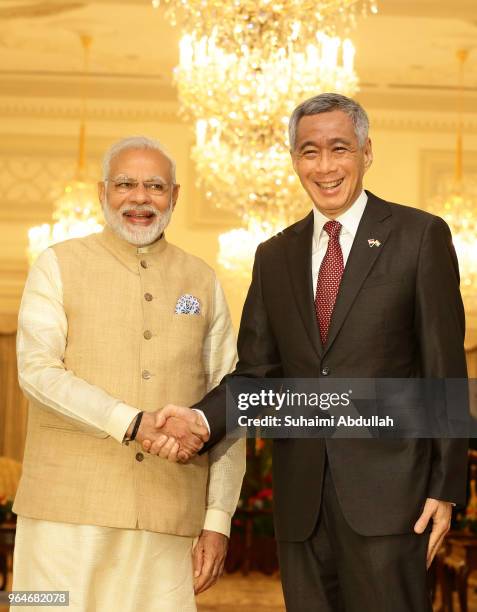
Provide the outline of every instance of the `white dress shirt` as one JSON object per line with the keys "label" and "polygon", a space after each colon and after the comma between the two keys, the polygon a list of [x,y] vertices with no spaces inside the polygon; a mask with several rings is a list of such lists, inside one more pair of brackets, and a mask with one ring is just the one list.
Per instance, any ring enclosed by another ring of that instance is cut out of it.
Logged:
{"label": "white dress shirt", "polygon": [[[343,255],[343,264],[346,265],[357,230],[366,206],[368,197],[364,189],[351,207],[335,220],[341,223],[342,227],[339,238],[339,240]],[[314,219],[314,226],[312,246],[312,272],[313,294],[315,296],[319,270],[327,249],[329,237],[327,233],[323,228],[326,222],[331,220],[323,215],[314,205],[313,209]]]}

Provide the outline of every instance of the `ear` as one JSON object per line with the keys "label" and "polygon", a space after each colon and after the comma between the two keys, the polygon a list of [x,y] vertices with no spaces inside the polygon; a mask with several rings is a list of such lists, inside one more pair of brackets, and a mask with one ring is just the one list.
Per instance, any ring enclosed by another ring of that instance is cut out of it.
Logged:
{"label": "ear", "polygon": [[173,186],[172,199],[172,205],[174,209],[179,195],[180,188],[180,184],[176,184]]}
{"label": "ear", "polygon": [[364,147],[364,162],[365,172],[367,171],[372,164],[373,160],[373,158],[372,143],[370,138],[367,138],[367,140]]}
{"label": "ear", "polygon": [[99,200],[102,206],[105,200],[106,194],[106,184],[103,180],[97,183],[98,189],[98,194]]}

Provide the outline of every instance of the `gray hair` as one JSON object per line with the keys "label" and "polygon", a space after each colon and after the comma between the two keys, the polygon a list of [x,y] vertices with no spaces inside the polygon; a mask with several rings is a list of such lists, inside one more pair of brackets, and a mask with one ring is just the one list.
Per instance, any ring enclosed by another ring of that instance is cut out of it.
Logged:
{"label": "gray hair", "polygon": [[297,106],[290,117],[288,131],[289,129],[289,141],[291,151],[295,150],[298,124],[302,117],[338,110],[342,111],[347,114],[351,118],[359,144],[362,147],[365,143],[368,136],[369,124],[369,120],[367,114],[360,104],[354,100],[338,93],[323,93],[308,99]]}
{"label": "gray hair", "polygon": [[176,163],[168,153],[159,141],[143,136],[134,136],[124,138],[113,144],[106,152],[103,159],[103,181],[107,180],[109,176],[111,162],[114,157],[124,150],[133,149],[149,149],[158,151],[162,153],[170,163],[171,167],[171,175],[172,183],[175,184],[176,178]]}

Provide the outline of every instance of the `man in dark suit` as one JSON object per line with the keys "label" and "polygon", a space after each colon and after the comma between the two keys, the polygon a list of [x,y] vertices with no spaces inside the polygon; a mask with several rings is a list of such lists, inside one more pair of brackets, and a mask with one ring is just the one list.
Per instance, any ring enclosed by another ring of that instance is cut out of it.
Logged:
{"label": "man in dark suit", "polygon": [[[449,229],[442,219],[420,210],[387,202],[362,189],[363,177],[373,160],[366,113],[357,102],[337,94],[321,94],[299,105],[293,113],[289,125],[291,153],[295,171],[314,204],[312,213],[257,248],[251,285],[244,307],[238,341],[239,362],[232,376],[306,378],[465,378],[464,313],[459,290],[458,267]],[[432,610],[426,583],[426,571],[450,525],[452,505],[465,503],[467,442],[461,439],[275,439],[273,457],[275,524],[286,605],[289,612],[364,612],[424,612]],[[225,435],[225,381],[194,407],[204,413],[210,428],[210,439],[205,449]],[[168,405],[162,415],[181,415],[191,420],[200,417],[186,409]]]}

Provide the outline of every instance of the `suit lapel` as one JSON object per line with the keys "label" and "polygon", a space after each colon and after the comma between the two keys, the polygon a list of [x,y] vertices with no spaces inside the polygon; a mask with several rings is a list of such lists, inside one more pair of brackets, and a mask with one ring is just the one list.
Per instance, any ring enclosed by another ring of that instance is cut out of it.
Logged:
{"label": "suit lapel", "polygon": [[311,263],[314,222],[313,211],[305,219],[293,226],[285,243],[286,247],[287,263],[295,300],[308,336],[313,347],[319,358],[321,358],[322,348],[314,307],[314,297],[312,287],[312,273]]}
{"label": "suit lapel", "polygon": [[[368,200],[351,249],[343,275],[339,291],[331,319],[327,342],[324,348],[324,354],[329,350],[346,318],[354,300],[362,285],[385,246],[385,242],[390,232],[390,225],[382,222],[391,216],[391,211],[386,202],[368,192]],[[368,239],[374,239],[380,241],[380,246],[369,247]]]}

